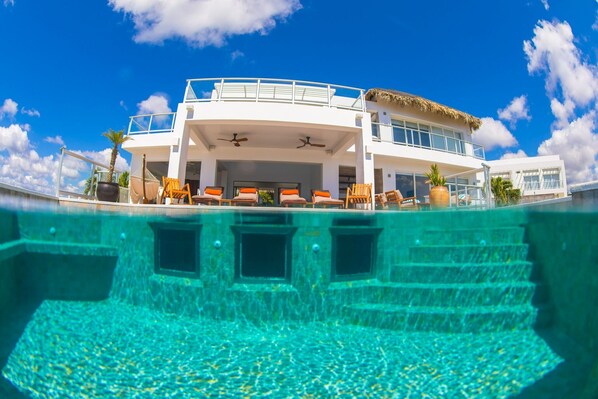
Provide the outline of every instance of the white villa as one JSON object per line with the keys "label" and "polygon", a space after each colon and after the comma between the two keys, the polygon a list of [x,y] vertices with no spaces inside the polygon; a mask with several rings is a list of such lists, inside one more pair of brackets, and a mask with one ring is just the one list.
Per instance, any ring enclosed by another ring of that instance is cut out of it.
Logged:
{"label": "white villa", "polygon": [[[484,148],[472,142],[472,134],[481,124],[480,119],[466,113],[417,96],[392,90],[378,89],[367,90],[330,84],[274,79],[240,78],[188,79],[183,100],[175,112],[168,114],[140,115],[131,117],[128,134],[134,138],[123,145],[123,149],[132,154],[131,171],[140,170],[143,154],[147,155],[147,168],[157,177],[166,176],[175,177],[190,184],[193,194],[207,186],[223,186],[225,198],[232,198],[242,186],[256,186],[263,192],[270,192],[275,205],[279,188],[299,188],[302,197],[310,198],[312,189],[328,189],[334,197],[343,198],[350,183],[372,183],[376,193],[398,188],[404,196],[415,196],[422,202],[427,202],[429,190],[424,174],[434,162],[438,164],[443,175],[447,176],[452,193],[468,193],[477,201],[482,201],[481,184],[484,180],[483,164],[485,160]],[[545,194],[567,195],[562,161],[555,165],[552,159],[546,164],[539,156],[521,175],[528,176],[531,169],[538,170],[539,185],[533,185],[534,195]],[[516,172],[500,166],[502,161],[492,161],[490,172],[519,182]],[[520,181],[529,185],[531,181],[525,177]]]}

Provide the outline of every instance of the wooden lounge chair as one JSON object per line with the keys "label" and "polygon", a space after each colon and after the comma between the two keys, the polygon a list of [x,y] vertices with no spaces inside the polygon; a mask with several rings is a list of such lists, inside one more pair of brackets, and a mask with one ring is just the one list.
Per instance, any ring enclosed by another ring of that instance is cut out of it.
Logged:
{"label": "wooden lounge chair", "polygon": [[342,209],[346,203],[343,200],[331,198],[330,192],[326,190],[311,190],[312,194],[312,202],[314,207],[318,206],[319,207],[337,207]]}
{"label": "wooden lounge chair", "polygon": [[399,189],[391,190],[384,193],[386,200],[385,207],[387,208],[391,206],[398,208],[400,210],[418,210],[419,206],[416,197],[403,197]]}
{"label": "wooden lounge chair", "polygon": [[296,206],[300,206],[305,207],[307,203],[306,199],[299,196],[299,189],[281,189],[279,197],[279,205],[282,207]]}
{"label": "wooden lounge chair", "polygon": [[162,203],[165,198],[170,198],[170,203],[172,204],[174,199],[181,200],[188,199],[188,203],[189,205],[193,204],[189,184],[185,184],[182,188],[180,185],[180,182],[178,178],[162,177],[163,187],[163,191],[159,202]]}
{"label": "wooden lounge chair", "polygon": [[240,188],[239,195],[238,195],[231,199],[231,205],[236,205],[234,206],[243,205],[255,206],[258,204],[259,198],[258,192],[257,188],[253,187],[243,187],[245,188]]}
{"label": "wooden lounge chair", "polygon": [[351,185],[353,186],[347,188],[347,193],[345,207],[348,209],[351,203],[355,205],[360,204],[364,204],[366,209],[372,209],[372,184],[364,184],[356,183]]}
{"label": "wooden lounge chair", "polygon": [[216,204],[220,205],[223,197],[224,187],[222,186],[207,186],[204,191],[204,194],[200,195],[196,195],[192,196],[193,203],[197,204],[212,205]]}

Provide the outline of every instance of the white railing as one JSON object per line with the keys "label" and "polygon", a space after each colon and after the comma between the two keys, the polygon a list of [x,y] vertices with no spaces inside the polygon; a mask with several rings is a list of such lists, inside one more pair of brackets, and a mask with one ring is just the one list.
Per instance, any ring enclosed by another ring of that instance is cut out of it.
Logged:
{"label": "white railing", "polygon": [[[382,128],[388,128],[392,130],[394,125],[372,122],[372,135],[374,141],[391,143],[393,144],[452,153],[464,156],[470,156],[475,158],[484,160],[485,156],[483,147],[472,143],[469,143],[464,140],[437,134],[430,132],[423,133],[420,131],[413,131],[406,134],[405,141],[395,141],[392,131],[391,134],[392,140],[386,140],[382,139],[381,132]],[[468,154],[465,148],[467,143],[473,145],[473,153]]]}
{"label": "white railing", "polygon": [[165,113],[131,116],[128,129],[128,135],[163,133],[168,133],[173,131],[176,117],[175,111],[170,113]]}
{"label": "white railing", "polygon": [[268,102],[324,106],[365,112],[364,90],[352,87],[307,81],[263,78],[208,78],[204,79],[188,79],[184,99],[185,103],[220,101]]}
{"label": "white railing", "polygon": [[[96,191],[98,181],[103,181],[104,175],[107,175],[109,166],[86,157],[78,153],[67,150],[66,147],[62,147],[57,175],[56,192],[57,197],[83,198],[92,200],[96,199]],[[120,175],[123,171],[115,169],[114,179],[118,182]]]}
{"label": "white railing", "polygon": [[[482,168],[474,169],[446,176],[447,181],[447,185],[449,189],[450,207],[480,207],[488,209],[493,207],[490,183],[490,166],[486,164],[482,164]],[[475,184],[459,184],[458,177],[468,175],[476,174],[480,172],[484,172],[484,186]]]}

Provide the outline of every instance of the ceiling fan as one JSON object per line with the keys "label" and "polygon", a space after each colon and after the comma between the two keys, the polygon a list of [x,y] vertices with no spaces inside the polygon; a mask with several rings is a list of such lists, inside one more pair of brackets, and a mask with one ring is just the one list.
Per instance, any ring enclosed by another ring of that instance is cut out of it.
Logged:
{"label": "ceiling fan", "polygon": [[233,145],[240,148],[240,142],[243,142],[248,141],[248,138],[241,138],[237,139],[237,133],[233,133],[233,138],[229,140],[228,139],[218,138],[218,140],[227,141],[235,144]]}
{"label": "ceiling fan", "polygon": [[310,146],[319,147],[325,147],[325,144],[319,144],[311,143],[310,140],[310,136],[306,136],[306,139],[299,138],[299,140],[304,144],[296,147],[298,148],[302,148],[308,145]]}

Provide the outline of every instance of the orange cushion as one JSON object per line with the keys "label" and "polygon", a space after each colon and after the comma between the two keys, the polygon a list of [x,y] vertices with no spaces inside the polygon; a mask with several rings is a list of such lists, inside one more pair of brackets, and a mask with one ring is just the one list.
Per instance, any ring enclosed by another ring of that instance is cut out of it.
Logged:
{"label": "orange cushion", "polygon": [[204,192],[206,193],[204,194],[215,195],[219,195],[221,194],[221,190],[220,189],[206,188]]}
{"label": "orange cushion", "polygon": [[282,190],[282,195],[299,195],[299,190],[297,189],[284,189],[286,190]]}
{"label": "orange cushion", "polygon": [[252,194],[257,192],[257,189],[255,188],[241,188],[240,191],[240,193],[252,193]]}
{"label": "orange cushion", "polygon": [[314,191],[314,196],[319,197],[326,197],[330,198],[331,196],[331,194],[329,192],[325,191],[316,191],[318,190]]}

